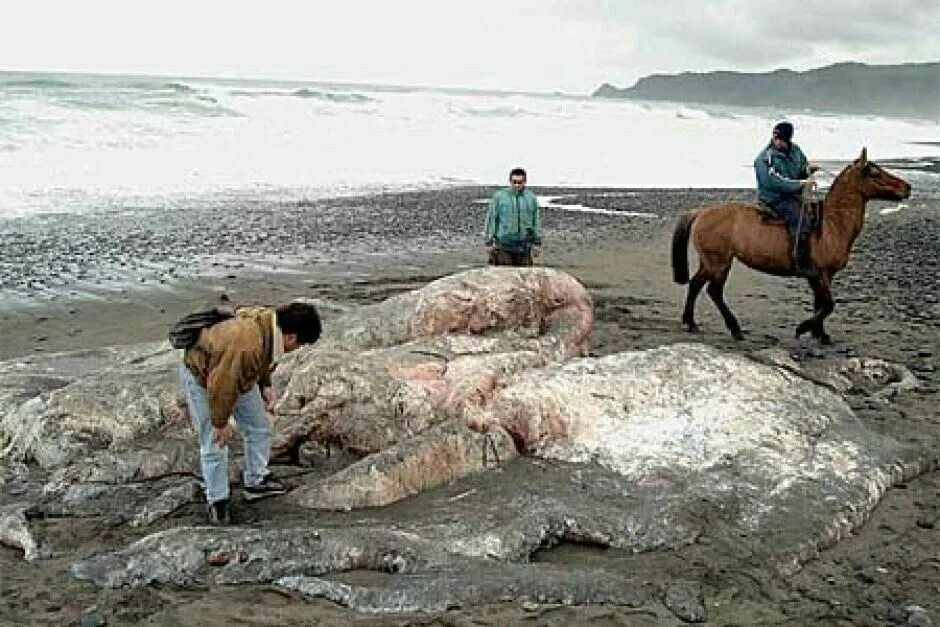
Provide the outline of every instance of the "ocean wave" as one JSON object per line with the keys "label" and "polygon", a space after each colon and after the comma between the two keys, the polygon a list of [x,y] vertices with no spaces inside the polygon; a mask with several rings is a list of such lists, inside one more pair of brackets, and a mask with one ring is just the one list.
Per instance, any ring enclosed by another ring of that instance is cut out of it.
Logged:
{"label": "ocean wave", "polygon": [[289,95],[284,92],[273,90],[250,90],[236,89],[228,92],[230,96],[243,97],[257,97],[280,96]]}
{"label": "ocean wave", "polygon": [[250,98],[271,97],[290,97],[320,100],[339,103],[355,103],[378,102],[376,99],[356,92],[340,92],[316,90],[308,88],[301,88],[293,90],[230,90],[230,95]]}
{"label": "ocean wave", "polygon": [[116,92],[125,91],[184,94],[196,94],[200,89],[176,80],[168,81],[164,79],[150,79],[90,75],[84,76],[78,75],[73,79],[66,80],[61,78],[18,74],[5,74],[0,71],[0,90],[8,89],[20,92],[31,90],[46,92],[50,90],[89,92],[99,91]]}
{"label": "ocean wave", "polygon": [[449,112],[474,117],[521,117],[528,116],[537,117],[542,115],[538,113],[524,108],[513,106],[497,106],[495,107],[476,108],[470,107],[451,107]]}
{"label": "ocean wave", "polygon": [[350,103],[361,103],[374,101],[374,99],[359,93],[352,92],[346,93],[335,92],[314,90],[306,88],[302,88],[294,91],[292,95],[303,98],[309,98],[325,100],[333,102]]}
{"label": "ocean wave", "polygon": [[175,82],[167,82],[162,85],[163,89],[168,89],[175,92],[180,93],[190,94],[195,93],[198,91],[196,88],[190,86],[183,83]]}
{"label": "ocean wave", "polygon": [[61,107],[83,111],[146,111],[158,113],[177,114],[199,117],[213,117],[242,116],[239,112],[220,105],[216,99],[208,96],[195,96],[188,94],[181,97],[164,94],[146,94],[139,97],[117,97],[113,95],[97,93],[75,94],[56,99],[52,102]]}
{"label": "ocean wave", "polygon": [[171,114],[201,117],[240,116],[237,111],[224,107],[209,90],[195,87],[178,81],[148,80],[138,78],[88,77],[84,80],[68,82],[51,79],[29,79],[12,81],[0,79],[0,95],[8,85],[19,85],[10,89],[11,101],[19,102],[21,106],[50,106],[81,111],[102,111],[111,112],[132,111],[163,112]]}
{"label": "ocean wave", "polygon": [[169,93],[180,94],[194,94],[199,92],[200,90],[194,87],[178,81],[153,80],[141,79],[134,79],[130,80],[102,83],[97,83],[92,81],[82,86],[91,88],[115,90],[130,90],[138,92]]}
{"label": "ocean wave", "polygon": [[79,84],[58,79],[44,78],[27,78],[21,77],[7,78],[0,76],[0,89],[4,89],[8,88],[15,89],[35,89],[39,90],[48,89],[67,89],[76,88],[80,86]]}

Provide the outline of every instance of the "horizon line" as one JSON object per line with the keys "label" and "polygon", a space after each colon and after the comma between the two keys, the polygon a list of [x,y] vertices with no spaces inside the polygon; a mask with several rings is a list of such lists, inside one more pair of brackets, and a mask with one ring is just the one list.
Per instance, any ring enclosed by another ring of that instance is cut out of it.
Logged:
{"label": "horizon line", "polygon": [[152,78],[187,80],[226,80],[256,82],[271,82],[381,88],[394,89],[425,90],[489,93],[495,93],[511,95],[557,96],[577,98],[591,98],[591,93],[582,94],[558,90],[545,91],[463,86],[447,86],[428,84],[399,84],[387,82],[375,83],[345,80],[330,80],[294,77],[290,78],[282,77],[218,75],[202,74],[178,74],[139,72],[102,71],[97,70],[0,68],[0,74],[42,74],[111,77]]}
{"label": "horizon line", "polygon": [[906,61],[890,63],[874,63],[852,60],[835,61],[827,64],[802,70],[781,66],[759,71],[721,68],[705,70],[681,70],[669,72],[650,72],[636,79],[631,87],[619,87],[616,83],[605,81],[585,93],[576,93],[560,89],[544,90],[522,90],[493,87],[453,86],[426,84],[400,84],[388,82],[371,83],[352,80],[337,80],[291,77],[271,77],[252,75],[237,76],[222,74],[173,74],[158,72],[126,72],[101,70],[0,68],[0,74],[45,74],[102,77],[120,77],[195,80],[225,80],[255,82],[270,82],[392,89],[400,89],[420,91],[439,91],[463,93],[480,93],[512,95],[544,96],[593,99],[596,91],[606,85],[622,90],[634,87],[643,78],[667,76],[702,75],[717,73],[732,73],[757,75],[788,71],[801,74],[840,65],[859,65],[875,67],[940,64],[940,59],[929,61]]}

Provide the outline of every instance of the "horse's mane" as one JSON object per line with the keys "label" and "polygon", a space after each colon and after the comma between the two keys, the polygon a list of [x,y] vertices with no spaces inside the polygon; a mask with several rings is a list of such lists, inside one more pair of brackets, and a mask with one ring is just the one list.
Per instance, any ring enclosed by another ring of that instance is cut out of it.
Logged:
{"label": "horse's mane", "polygon": [[841,179],[851,170],[859,163],[857,159],[848,165],[834,178],[827,191],[827,196]]}

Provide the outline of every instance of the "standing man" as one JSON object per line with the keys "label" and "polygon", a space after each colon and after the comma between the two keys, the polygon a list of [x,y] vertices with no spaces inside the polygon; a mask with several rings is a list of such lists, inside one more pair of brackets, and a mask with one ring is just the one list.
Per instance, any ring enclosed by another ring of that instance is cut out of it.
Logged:
{"label": "standing man", "polygon": [[485,225],[486,249],[491,265],[532,266],[533,256],[538,257],[541,253],[541,211],[534,193],[526,188],[527,176],[525,170],[517,167],[511,170],[509,177],[510,188],[501,190],[495,193],[490,203]]}
{"label": "standing man", "polygon": [[817,273],[812,261],[809,238],[810,234],[808,220],[801,218],[804,190],[811,190],[816,181],[808,177],[819,168],[809,163],[799,146],[792,142],[794,128],[791,123],[784,121],[774,126],[770,142],[759,154],[754,162],[757,181],[759,202],[770,207],[785,221],[794,243],[792,255],[794,274],[805,277],[815,277]]}
{"label": "standing man", "polygon": [[245,444],[244,498],[249,501],[284,493],[285,487],[268,473],[271,437],[271,428],[267,412],[273,409],[276,399],[270,378],[272,367],[282,354],[317,341],[321,331],[320,319],[314,305],[295,302],[277,308],[249,307],[238,309],[233,317],[202,329],[195,344],[185,351],[180,371],[181,383],[194,427],[199,437],[201,466],[208,504],[208,515],[210,524],[228,524],[230,520],[229,504],[228,443],[234,434],[230,418],[233,414]]}

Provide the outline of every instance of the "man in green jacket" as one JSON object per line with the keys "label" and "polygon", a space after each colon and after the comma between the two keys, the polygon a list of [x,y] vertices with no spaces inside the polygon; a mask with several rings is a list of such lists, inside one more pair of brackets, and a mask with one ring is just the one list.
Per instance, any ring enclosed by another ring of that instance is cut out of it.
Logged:
{"label": "man in green jacket", "polygon": [[490,263],[496,265],[529,266],[533,265],[533,256],[538,257],[541,253],[541,211],[534,193],[526,188],[527,175],[523,168],[514,168],[509,175],[510,188],[497,191],[490,203],[485,225],[486,248]]}

